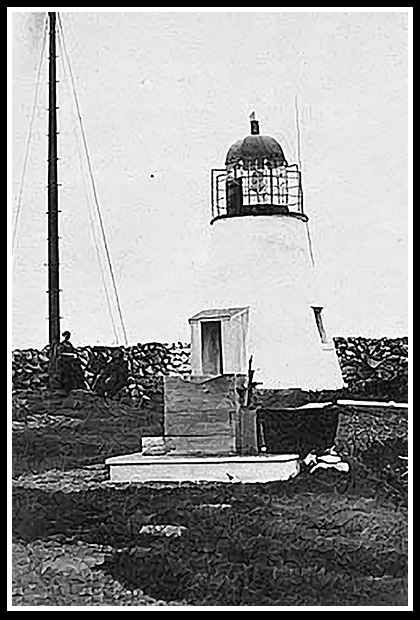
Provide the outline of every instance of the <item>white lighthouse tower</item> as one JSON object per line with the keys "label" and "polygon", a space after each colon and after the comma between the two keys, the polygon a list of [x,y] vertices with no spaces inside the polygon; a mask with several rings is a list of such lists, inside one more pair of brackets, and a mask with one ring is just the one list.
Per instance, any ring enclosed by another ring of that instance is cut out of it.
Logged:
{"label": "white lighthouse tower", "polygon": [[307,390],[338,389],[344,385],[333,342],[328,336],[324,323],[323,308],[316,296],[315,277],[307,228],[308,217],[303,208],[301,174],[297,164],[289,165],[279,143],[270,136],[260,135],[258,121],[251,115],[251,134],[235,143],[228,150],[224,168],[211,170],[211,194],[212,212],[210,240],[199,292],[202,311],[191,318],[193,375],[247,374],[250,358],[255,379],[264,388],[284,389],[295,388]]}
{"label": "white lighthouse tower", "polygon": [[[212,204],[211,232],[206,264],[197,287],[201,297],[201,310],[189,319],[191,327],[191,377],[164,376],[164,437],[142,438],[144,450],[140,453],[107,459],[113,481],[217,481],[266,482],[291,478],[300,472],[299,457],[304,449],[300,446],[302,430],[294,438],[286,428],[281,431],[291,442],[285,454],[276,454],[276,448],[261,455],[265,426],[250,398],[251,390],[246,390],[246,374],[262,388],[279,390],[281,405],[282,390],[335,390],[343,386],[341,374],[334,346],[327,334],[323,321],[323,308],[314,296],[314,272],[308,240],[307,227],[308,218],[303,209],[301,175],[297,166],[288,164],[281,147],[273,137],[260,135],[258,122],[252,117],[250,135],[232,145],[226,156],[225,168],[211,171]],[[335,433],[336,412],[330,412],[329,434]],[[318,440],[310,436],[306,441],[310,449]],[[297,426],[302,418],[295,412]],[[319,442],[324,445],[329,439],[322,438]]]}

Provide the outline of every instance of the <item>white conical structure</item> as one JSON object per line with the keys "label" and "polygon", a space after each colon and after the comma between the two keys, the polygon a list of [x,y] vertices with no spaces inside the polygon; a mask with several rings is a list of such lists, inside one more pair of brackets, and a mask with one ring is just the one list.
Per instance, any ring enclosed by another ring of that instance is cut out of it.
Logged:
{"label": "white conical structure", "polygon": [[[278,159],[284,154],[275,153],[275,162],[270,168],[270,159],[273,155],[272,143],[260,136],[254,120],[254,134],[245,139],[247,148],[241,152],[239,143],[235,143],[233,166],[228,152],[226,174],[218,177],[225,183],[233,169],[236,178],[243,176],[241,204],[231,217],[228,203],[221,201],[223,185],[219,184],[213,195],[219,196],[214,214],[200,286],[201,309],[249,308],[245,338],[247,360],[252,355],[252,366],[255,371],[254,380],[262,383],[262,387],[279,389],[296,388],[309,390],[338,389],[344,385],[333,342],[328,337],[322,324],[323,318],[308,241],[307,218],[301,207],[301,193],[297,203],[291,204],[291,196],[296,201],[296,191],[275,195],[267,189],[278,176],[287,177],[287,171],[293,170],[286,184],[297,177],[300,191],[300,175],[295,166],[291,167]],[[252,190],[249,180],[256,172],[260,175],[262,187],[266,179],[266,192],[263,196]],[[247,369],[244,359],[242,368],[233,370],[246,373]]]}
{"label": "white conical structure", "polygon": [[310,260],[305,222],[280,215],[254,217],[250,216],[221,219],[213,223],[202,281],[201,308],[226,308],[249,307],[247,346],[248,356],[252,355],[256,381],[261,381],[264,388],[297,388],[313,390],[342,388],[343,383],[334,345],[331,341],[323,342],[321,336],[313,307],[319,307],[319,300],[313,295],[314,273]]}

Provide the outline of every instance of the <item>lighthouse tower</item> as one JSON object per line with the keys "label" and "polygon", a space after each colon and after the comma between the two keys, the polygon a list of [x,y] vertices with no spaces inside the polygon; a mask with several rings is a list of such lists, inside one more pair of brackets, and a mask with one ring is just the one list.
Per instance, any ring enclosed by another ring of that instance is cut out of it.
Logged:
{"label": "lighthouse tower", "polygon": [[296,164],[289,164],[279,143],[272,137],[260,134],[259,122],[251,115],[250,135],[234,143],[227,152],[225,167],[211,170],[211,200],[212,210],[210,239],[199,290],[202,311],[191,317],[192,349],[192,375],[247,374],[249,366],[255,371],[254,378],[263,388],[278,389],[295,388],[307,390],[339,389],[343,383],[334,345],[327,333],[323,308],[316,296],[315,275],[308,235],[308,215],[304,212],[300,169]]}

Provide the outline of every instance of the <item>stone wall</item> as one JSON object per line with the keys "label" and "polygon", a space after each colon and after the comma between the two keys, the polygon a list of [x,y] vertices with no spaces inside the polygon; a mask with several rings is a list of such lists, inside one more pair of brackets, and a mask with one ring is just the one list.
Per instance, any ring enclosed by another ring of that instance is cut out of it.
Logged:
{"label": "stone wall", "polygon": [[[162,401],[163,387],[163,376],[173,374],[183,377],[188,376],[190,372],[189,358],[190,354],[190,345],[181,342],[168,344],[152,343],[139,344],[129,347],[84,346],[77,349],[88,388],[91,388],[97,376],[101,370],[111,359],[112,351],[119,349],[123,351],[125,357],[128,361],[130,372],[127,387],[121,390],[115,398],[128,404],[132,401],[157,400]],[[40,351],[34,349],[14,350],[13,355],[12,373],[13,389],[18,390],[43,389],[48,388],[48,346]]]}
{"label": "stone wall", "polygon": [[362,397],[376,399],[407,402],[408,398],[408,337],[390,339],[392,338],[371,339],[360,337],[345,338],[339,337],[334,339],[344,380],[347,386],[345,392],[346,396]]}
{"label": "stone wall", "polygon": [[[370,339],[360,337],[346,338],[338,337],[334,340],[346,386],[340,393],[341,397],[369,398],[407,402],[408,362],[408,341],[407,337],[392,339],[388,338]],[[158,399],[162,402],[163,376],[173,374],[184,377],[190,374],[190,344],[178,342],[170,344],[154,343],[145,343],[127,347],[84,346],[77,349],[81,360],[87,384],[90,387],[101,368],[110,360],[112,351],[116,348],[123,350],[130,366],[130,374],[128,384],[115,398],[128,403],[133,400],[139,401]],[[13,351],[12,381],[14,389],[20,390],[48,388],[48,346],[40,351],[34,349],[18,350]],[[311,394],[311,399],[321,396]],[[300,404],[293,401],[292,406]],[[309,402],[307,396],[303,402]]]}

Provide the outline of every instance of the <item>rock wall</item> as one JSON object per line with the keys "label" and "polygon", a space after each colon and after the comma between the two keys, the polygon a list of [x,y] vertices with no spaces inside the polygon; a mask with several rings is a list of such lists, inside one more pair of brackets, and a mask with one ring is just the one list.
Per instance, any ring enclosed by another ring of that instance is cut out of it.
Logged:
{"label": "rock wall", "polygon": [[[408,338],[391,338],[371,339],[359,337],[342,338],[337,336],[334,340],[344,378],[347,387],[339,393],[341,397],[369,398],[407,402],[408,364]],[[128,404],[133,401],[158,400],[162,403],[163,376],[173,374],[184,377],[190,374],[190,345],[182,342],[166,344],[152,342],[126,347],[85,346],[77,349],[80,357],[88,387],[91,387],[98,373],[110,359],[112,351],[117,348],[123,350],[130,367],[128,386],[122,390],[115,398]],[[18,350],[13,351],[12,377],[13,388],[17,390],[40,389],[48,387],[48,346],[40,351],[34,349]],[[310,395],[317,399],[316,395]]]}
{"label": "rock wall", "polygon": [[347,385],[345,392],[346,396],[362,397],[385,400],[393,400],[407,403],[408,397],[408,337],[372,339],[357,337],[344,338],[340,337],[334,339],[344,380]]}
{"label": "rock wall", "polygon": [[[85,346],[77,349],[88,388],[91,388],[97,376],[101,370],[111,359],[112,352],[117,349],[122,350],[129,364],[130,371],[127,387],[123,388],[114,398],[128,404],[133,401],[154,401],[163,402],[163,376],[173,374],[184,377],[189,375],[190,371],[189,359],[190,353],[190,345],[181,342],[169,344],[155,343],[138,344],[130,347]],[[49,346],[40,351],[34,349],[18,350],[13,351],[12,378],[14,390],[43,389],[48,388],[48,358]]]}

